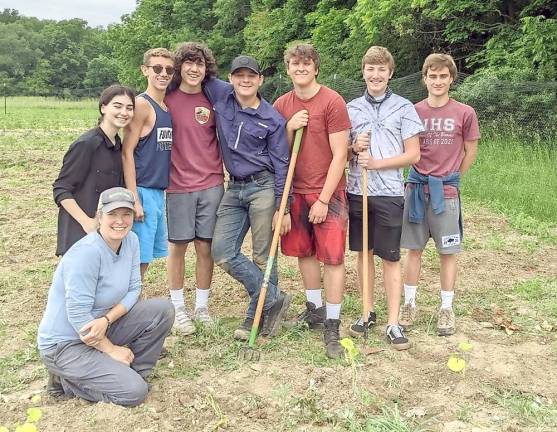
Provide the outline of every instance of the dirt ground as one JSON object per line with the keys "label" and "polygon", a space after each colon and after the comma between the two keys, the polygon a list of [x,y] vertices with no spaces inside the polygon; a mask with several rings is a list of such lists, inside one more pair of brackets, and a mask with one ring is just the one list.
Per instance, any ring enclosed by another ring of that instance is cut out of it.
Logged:
{"label": "dirt ground", "polygon": [[[53,257],[56,211],[50,197],[50,184],[39,179],[53,177],[59,166],[60,149],[50,154],[31,147],[0,158],[6,176],[0,183],[1,202],[0,295],[0,361],[2,380],[0,391],[0,425],[15,431],[15,423],[24,421],[26,408],[37,405],[44,413],[37,426],[42,431],[220,431],[389,431],[557,431],[557,346],[555,329],[557,325],[557,248],[540,239],[516,232],[504,217],[471,202],[466,208],[466,251],[460,256],[456,298],[457,334],[443,338],[435,335],[435,315],[438,305],[438,264],[433,248],[426,250],[418,299],[421,319],[409,336],[413,346],[406,352],[395,352],[384,342],[385,302],[378,266],[378,324],[367,343],[373,354],[362,354],[351,364],[344,360],[328,360],[323,353],[322,334],[297,327],[285,329],[277,339],[258,342],[262,356],[259,362],[242,361],[236,357],[243,345],[232,340],[232,332],[239,323],[247,301],[240,286],[220,270],[216,269],[210,308],[219,325],[186,338],[173,334],[167,341],[169,355],[158,364],[147,401],[139,407],[130,409],[103,403],[94,404],[76,399],[57,401],[45,395],[46,373],[35,352],[35,334],[57,258]],[[295,295],[288,319],[302,312],[304,297],[295,259],[280,257],[281,288]],[[347,293],[343,311],[343,333],[359,312],[354,255],[347,254]],[[148,273],[144,296],[167,295],[164,265],[159,261]],[[447,369],[448,356],[459,352],[458,343],[466,341],[472,344],[472,351],[458,354],[467,361],[465,371],[458,374]],[[186,271],[191,288],[194,255],[189,251]],[[529,287],[536,291],[530,301],[521,292]],[[28,132],[36,139],[41,131]],[[34,395],[41,395],[41,400],[30,401]],[[362,352],[363,342],[354,341]]]}

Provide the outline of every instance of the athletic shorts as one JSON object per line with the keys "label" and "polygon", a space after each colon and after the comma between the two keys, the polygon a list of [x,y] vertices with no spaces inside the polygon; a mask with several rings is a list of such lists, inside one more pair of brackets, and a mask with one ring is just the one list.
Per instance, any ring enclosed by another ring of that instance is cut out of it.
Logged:
{"label": "athletic shorts", "polygon": [[[397,197],[381,196],[379,197],[368,197],[368,249],[373,251],[374,254],[385,260],[395,262],[400,260],[400,242],[402,227],[404,200],[404,196]],[[362,195],[347,194],[349,205],[349,249],[352,251],[362,251],[363,238]]]}
{"label": "athletic shorts", "polygon": [[335,192],[330,199],[327,216],[324,222],[317,224],[313,224],[308,221],[309,210],[319,197],[319,193],[304,194],[294,193],[290,211],[292,225],[291,232],[281,237],[281,248],[284,255],[298,257],[309,257],[315,255],[316,259],[325,264],[334,265],[342,264],[344,260],[348,214],[346,194],[344,190]]}
{"label": "athletic shorts", "polygon": [[[423,250],[425,247],[430,237],[434,239],[438,253],[441,254],[453,254],[461,252],[461,244],[462,240],[460,224],[460,202],[459,198],[445,198],[445,208],[444,212],[438,215],[434,214],[429,204],[429,195],[425,193],[426,207],[425,214],[423,222],[419,224],[409,222],[409,205],[406,205],[404,210],[401,243],[402,248],[414,250]],[[406,189],[405,200],[409,199],[410,188]]]}
{"label": "athletic shorts", "polygon": [[167,193],[168,241],[175,243],[188,243],[195,239],[210,241],[212,240],[217,217],[217,210],[224,192],[224,188],[222,184],[208,189],[193,192],[175,193]]}
{"label": "athletic shorts", "polygon": [[168,254],[167,242],[165,210],[164,190],[151,188],[138,187],[137,189],[140,201],[144,211],[144,222],[134,221],[132,229],[138,236],[140,248],[140,262],[143,264],[148,264],[156,258],[166,257]]}

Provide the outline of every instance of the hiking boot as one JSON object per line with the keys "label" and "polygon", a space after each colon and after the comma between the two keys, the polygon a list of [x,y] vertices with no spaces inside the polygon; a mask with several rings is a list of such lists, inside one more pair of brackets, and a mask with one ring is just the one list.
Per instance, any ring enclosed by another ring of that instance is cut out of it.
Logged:
{"label": "hiking boot", "polygon": [[409,331],[410,329],[415,323],[417,316],[417,307],[410,304],[405,304],[400,306],[398,320],[399,324],[405,331]]}
{"label": "hiking boot", "polygon": [[441,308],[438,313],[437,330],[439,336],[446,336],[451,335],[455,333],[455,316],[454,312],[452,308]]}
{"label": "hiking boot", "polygon": [[[364,335],[364,325],[363,318],[359,317],[349,328],[349,334],[354,337],[359,337]],[[368,330],[376,324],[376,312],[369,312],[368,320],[367,325]]]}
{"label": "hiking boot", "polygon": [[389,325],[386,329],[386,335],[387,339],[394,349],[399,350],[405,350],[409,348],[410,344],[409,340],[405,337],[404,332],[402,326],[398,325]]}
{"label": "hiking boot", "polygon": [[193,319],[207,325],[212,324],[213,324],[213,320],[210,316],[208,312],[208,308],[206,307],[200,307],[195,309]]}
{"label": "hiking boot", "polygon": [[280,291],[276,301],[265,314],[264,324],[261,333],[267,337],[273,337],[277,335],[281,328],[282,321],[290,304],[292,297],[290,294]]}
{"label": "hiking boot", "polygon": [[48,374],[48,379],[46,389],[48,396],[52,397],[57,398],[63,397],[65,394],[64,390],[62,386],[60,377],[54,374],[49,371]]}
{"label": "hiking boot", "polygon": [[324,340],[326,351],[326,356],[333,359],[341,357],[344,353],[344,349],[339,341],[340,338],[339,329],[341,321],[338,319],[326,319],[324,322]]}
{"label": "hiking boot", "polygon": [[[241,325],[234,331],[233,335],[234,339],[239,340],[245,341],[249,340],[250,335],[253,324],[254,319],[252,318],[246,317]],[[263,320],[262,319],[259,324],[259,330],[260,332],[263,324]]]}
{"label": "hiking boot", "polygon": [[311,329],[320,329],[324,327],[324,323],[326,316],[326,309],[324,305],[318,308],[316,307],[314,303],[308,301],[306,304],[306,310],[300,314],[297,318],[297,323],[303,322],[307,323],[308,327]]}
{"label": "hiking boot", "polygon": [[174,328],[180,333],[184,335],[190,335],[195,333],[196,329],[194,324],[192,320],[189,316],[184,306],[181,306],[175,309],[175,315]]}

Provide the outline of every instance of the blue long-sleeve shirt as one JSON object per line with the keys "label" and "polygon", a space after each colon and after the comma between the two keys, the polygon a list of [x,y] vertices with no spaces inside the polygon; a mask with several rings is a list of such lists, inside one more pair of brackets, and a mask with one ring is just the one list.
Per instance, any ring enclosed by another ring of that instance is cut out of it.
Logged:
{"label": "blue long-sleeve shirt", "polygon": [[139,249],[139,244],[136,234],[131,232],[124,238],[118,254],[114,252],[97,232],[92,232],[74,244],[62,258],[55,272],[48,296],[47,306],[38,330],[37,342],[39,350],[48,349],[61,342],[79,339],[79,331],[85,324],[104,315],[116,305],[120,303],[129,311],[138,300],[141,288]]}
{"label": "blue long-sleeve shirt", "polygon": [[209,79],[203,89],[214,109],[219,143],[222,152],[224,164],[230,175],[237,177],[246,177],[266,169],[275,174],[275,207],[278,208],[284,188],[289,162],[289,150],[285,125],[287,121],[265,99],[261,98],[259,108],[242,108],[235,97],[232,85],[217,79]]}

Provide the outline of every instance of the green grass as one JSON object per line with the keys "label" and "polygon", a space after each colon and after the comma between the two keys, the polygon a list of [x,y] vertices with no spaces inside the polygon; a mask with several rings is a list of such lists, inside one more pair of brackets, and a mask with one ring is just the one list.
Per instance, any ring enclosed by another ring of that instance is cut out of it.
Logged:
{"label": "green grass", "polygon": [[555,229],[557,225],[557,201],[554,196],[557,186],[557,159],[556,146],[549,143],[529,145],[514,138],[491,138],[480,143],[477,161],[463,179],[462,191],[464,195],[505,214],[512,226],[523,232],[547,238],[549,241],[557,243],[557,235]]}
{"label": "green grass", "polygon": [[519,420],[524,424],[531,424],[541,428],[557,428],[557,407],[553,401],[542,398],[538,396],[524,393],[502,392],[496,392],[492,397],[493,402],[506,409],[515,419]]}

